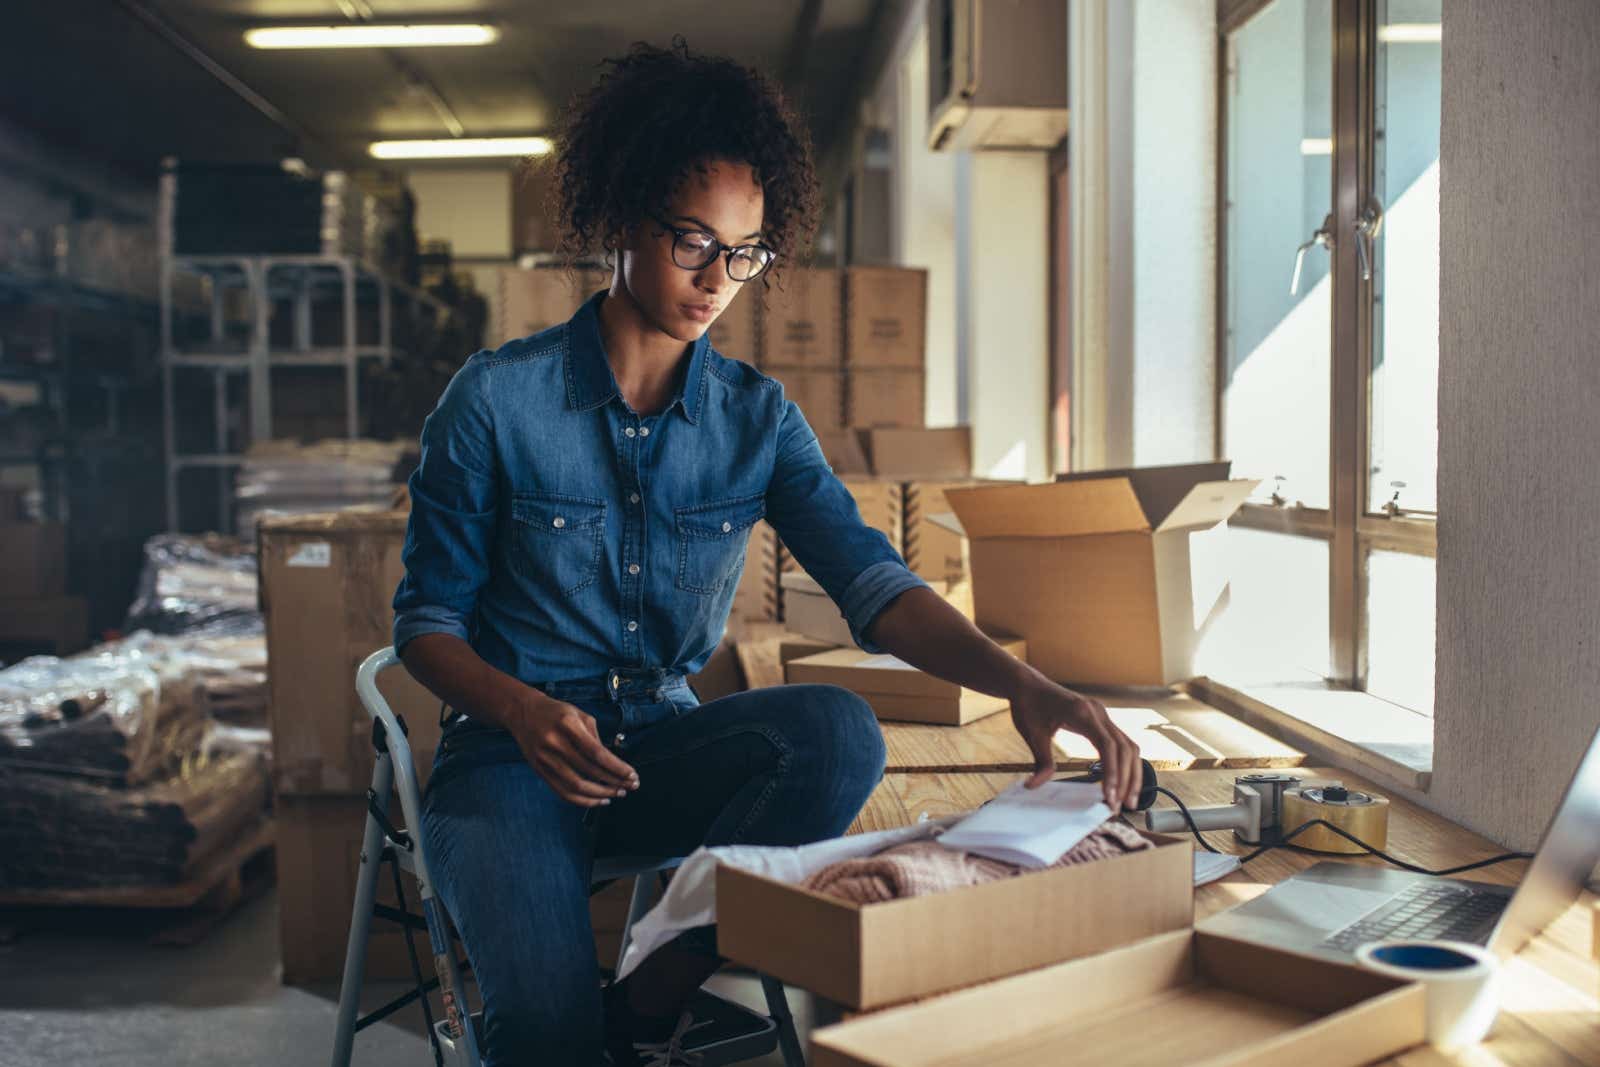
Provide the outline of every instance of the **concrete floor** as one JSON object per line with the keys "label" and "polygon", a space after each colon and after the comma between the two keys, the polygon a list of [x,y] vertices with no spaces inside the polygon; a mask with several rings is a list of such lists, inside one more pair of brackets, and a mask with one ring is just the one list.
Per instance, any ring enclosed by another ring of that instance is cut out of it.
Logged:
{"label": "concrete floor", "polygon": [[[149,944],[147,930],[128,928],[127,918],[92,912],[22,934],[14,943],[0,946],[0,1065],[23,1067],[102,1064],[118,1067],[301,1067],[329,1062],[337,987],[290,988],[279,982],[276,893],[270,891],[243,906],[198,944],[184,948]],[[415,1005],[356,1036],[355,1067],[432,1067],[420,1009]],[[724,996],[759,1009],[763,1004],[758,981],[745,975],[723,974],[709,984]],[[384,1002],[402,989],[398,984],[373,982],[364,991],[364,1010]],[[808,998],[791,991],[790,1000],[804,1042],[810,1019]],[[756,1062],[765,1067],[780,1067],[781,1059],[776,1054]]]}

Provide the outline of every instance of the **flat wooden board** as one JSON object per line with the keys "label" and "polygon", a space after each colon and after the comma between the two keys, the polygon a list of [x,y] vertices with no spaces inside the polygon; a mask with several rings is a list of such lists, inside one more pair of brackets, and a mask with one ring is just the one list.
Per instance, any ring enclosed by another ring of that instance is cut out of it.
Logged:
{"label": "flat wooden board", "polygon": [[[1158,770],[1184,770],[1200,768],[1286,768],[1304,764],[1305,754],[1187,695],[1164,690],[1130,696],[1125,692],[1093,693],[1105,704],[1114,722],[1138,743],[1142,755]],[[1015,772],[1031,770],[1035,761],[1007,715],[998,715],[957,728],[917,724],[883,723],[883,732],[888,752],[887,769],[890,773]],[[1091,744],[1080,735],[1061,731],[1053,742],[1058,769],[1084,768],[1098,758]]]}

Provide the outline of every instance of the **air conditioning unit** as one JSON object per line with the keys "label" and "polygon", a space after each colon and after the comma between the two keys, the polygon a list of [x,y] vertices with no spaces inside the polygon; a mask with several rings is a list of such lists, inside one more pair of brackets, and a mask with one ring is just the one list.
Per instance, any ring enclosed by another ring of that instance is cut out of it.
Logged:
{"label": "air conditioning unit", "polygon": [[1068,133],[1067,0],[928,0],[930,93],[929,144],[930,150],[987,149],[1051,149]]}

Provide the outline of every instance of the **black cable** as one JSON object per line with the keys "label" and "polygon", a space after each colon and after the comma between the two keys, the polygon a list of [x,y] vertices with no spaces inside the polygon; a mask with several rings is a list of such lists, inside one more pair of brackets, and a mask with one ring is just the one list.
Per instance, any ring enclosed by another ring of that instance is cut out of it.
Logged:
{"label": "black cable", "polygon": [[[1307,822],[1285,835],[1280,842],[1262,846],[1238,859],[1241,866],[1272,850],[1280,848],[1306,855],[1340,857],[1350,855],[1346,853],[1324,851],[1290,844],[1291,840],[1306,830],[1319,825],[1326,827],[1365,851],[1397,867],[1416,873],[1432,876],[1450,876],[1516,859],[1532,859],[1533,853],[1517,852],[1506,853],[1483,860],[1446,869],[1432,870],[1405,862],[1367,844],[1340,827],[1320,818]],[[1218,854],[1224,854],[1206,840],[1194,821],[1185,803],[1167,788],[1156,786],[1157,792],[1166,796],[1176,804],[1194,837],[1205,850]]]}
{"label": "black cable", "polygon": [[1532,859],[1532,853],[1515,852],[1503,854],[1472,863],[1439,870],[1433,870],[1405,862],[1367,844],[1345,830],[1323,819],[1318,818],[1308,821],[1285,835],[1279,843],[1263,846],[1239,859],[1242,865],[1275,848],[1288,848],[1293,851],[1316,855],[1342,856],[1349,854],[1320,851],[1288,844],[1292,839],[1312,827],[1321,825],[1373,855],[1399,868],[1416,873],[1431,876],[1444,876],[1457,874],[1516,859]]}
{"label": "black cable", "polygon": [[1214,847],[1205,839],[1196,825],[1186,805],[1177,795],[1164,787],[1156,786],[1156,792],[1166,796],[1176,804],[1193,834],[1201,846],[1206,850],[1213,853],[1221,854],[1220,850]]}

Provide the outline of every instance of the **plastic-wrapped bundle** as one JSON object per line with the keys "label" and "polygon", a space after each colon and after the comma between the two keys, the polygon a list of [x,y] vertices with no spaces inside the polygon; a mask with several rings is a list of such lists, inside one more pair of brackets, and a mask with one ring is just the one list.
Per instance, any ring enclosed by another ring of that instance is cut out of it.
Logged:
{"label": "plastic-wrapped bundle", "polygon": [[171,885],[195,876],[210,858],[234,844],[264,817],[270,797],[268,766],[260,747],[261,738],[227,727],[213,727],[213,732],[189,756],[155,781],[135,788],[122,788],[84,778],[17,770],[0,775],[0,889],[28,889]]}
{"label": "plastic-wrapped bundle", "polygon": [[183,634],[212,637],[259,634],[264,631],[259,605],[256,556],[253,544],[214,534],[198,535],[160,534],[146,542],[144,566],[137,595],[123,626],[126,633],[144,629],[160,634]]}
{"label": "plastic-wrapped bundle", "polygon": [[0,672],[0,762],[14,768],[93,777],[120,784],[137,784],[152,778],[197,749],[207,720],[191,680],[180,674],[165,678],[147,661],[110,652],[65,659],[34,656]]}
{"label": "plastic-wrapped bundle", "polygon": [[289,440],[263,441],[252,446],[238,472],[235,489],[236,527],[245,536],[253,535],[260,517],[271,514],[293,514],[337,510],[349,507],[386,508],[392,498],[404,455],[413,445],[405,441],[388,442],[362,439],[354,440],[326,440],[307,445]]}
{"label": "plastic-wrapped bundle", "polygon": [[269,699],[266,644],[264,634],[234,636],[190,635],[160,635],[141,630],[119,641],[100,646],[94,652],[126,656],[132,661],[146,662],[165,679],[175,679],[193,686],[203,711],[213,719],[243,726],[266,724]]}

